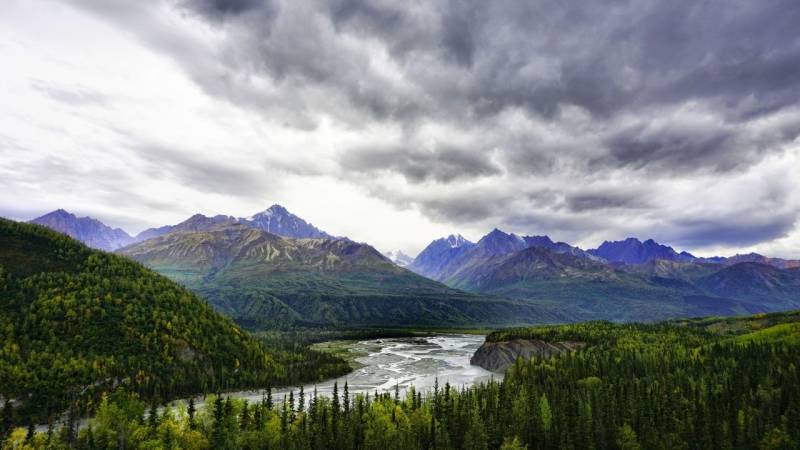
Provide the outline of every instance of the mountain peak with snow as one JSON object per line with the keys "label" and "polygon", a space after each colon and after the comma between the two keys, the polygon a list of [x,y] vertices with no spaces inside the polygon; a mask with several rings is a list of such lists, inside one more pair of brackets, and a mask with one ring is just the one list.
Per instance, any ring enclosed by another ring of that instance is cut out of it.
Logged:
{"label": "mountain peak with snow", "polygon": [[240,223],[274,234],[286,237],[295,238],[334,238],[332,236],[314,226],[310,223],[299,217],[291,213],[285,208],[278,204],[274,204],[267,209],[248,218],[242,218],[238,219]]}
{"label": "mountain peak with snow", "polygon": [[400,250],[385,252],[384,255],[385,256],[397,265],[401,267],[405,267],[412,263],[414,259],[406,254]]}

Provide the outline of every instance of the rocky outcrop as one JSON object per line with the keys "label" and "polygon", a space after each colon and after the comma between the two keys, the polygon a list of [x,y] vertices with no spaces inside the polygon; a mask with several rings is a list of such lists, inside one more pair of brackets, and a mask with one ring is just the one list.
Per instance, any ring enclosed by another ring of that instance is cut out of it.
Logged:
{"label": "rocky outcrop", "polygon": [[515,340],[496,342],[485,342],[475,353],[470,361],[471,365],[476,365],[493,372],[502,373],[519,358],[529,359],[533,357],[540,358],[547,358],[567,351],[579,349],[585,346],[585,343],[568,341],[550,342],[539,340],[515,339]]}

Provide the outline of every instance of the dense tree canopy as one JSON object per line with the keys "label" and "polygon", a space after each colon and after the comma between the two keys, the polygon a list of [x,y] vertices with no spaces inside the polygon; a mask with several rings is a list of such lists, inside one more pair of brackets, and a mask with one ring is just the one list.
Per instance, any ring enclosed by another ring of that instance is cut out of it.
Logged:
{"label": "dense tree canopy", "polygon": [[347,385],[335,387],[332,397],[317,396],[314,392],[296,391],[278,400],[268,393],[256,404],[214,395],[198,413],[193,404],[182,403],[151,415],[145,414],[146,404],[133,395],[116,394],[103,400],[96,419],[78,433],[65,429],[58,433],[29,435],[23,428],[13,432],[6,443],[7,448],[20,448],[26,441],[31,448],[74,447],[89,449],[135,448],[192,449],[553,449],[742,449],[800,449],[800,346],[786,338],[786,331],[774,332],[774,328],[796,322],[768,323],[761,329],[744,334],[710,333],[709,324],[701,321],[693,324],[616,325],[602,322],[575,325],[514,330],[508,334],[571,339],[591,343],[585,349],[548,359],[520,360],[510,368],[504,380],[467,388],[457,388],[444,384],[425,394],[410,389],[402,400],[396,392],[350,396]]}
{"label": "dense tree canopy", "polygon": [[25,423],[35,420],[45,421],[68,410],[81,414],[93,411],[101,394],[119,388],[138,393],[142,398],[164,400],[193,393],[210,392],[237,387],[262,387],[268,384],[285,384],[337,375],[349,369],[343,360],[326,355],[275,343],[268,349],[256,339],[216,312],[204,301],[174,282],[122,257],[90,249],[70,238],[38,226],[0,220],[0,400],[7,405],[8,422]]}

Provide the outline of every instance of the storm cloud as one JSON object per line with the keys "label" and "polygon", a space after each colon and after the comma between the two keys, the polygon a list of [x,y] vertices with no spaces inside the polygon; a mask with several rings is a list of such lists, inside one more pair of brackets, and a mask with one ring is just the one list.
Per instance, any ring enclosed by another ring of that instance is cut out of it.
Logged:
{"label": "storm cloud", "polygon": [[[766,244],[797,233],[800,200],[781,180],[800,174],[800,39],[797,32],[800,8],[795,0],[733,1],[604,0],[595,2],[450,0],[434,2],[395,2],[384,0],[157,0],[133,4],[121,1],[69,0],[73,6],[126,32],[144,46],[173,62],[205,95],[258,118],[259,123],[292,137],[275,163],[269,132],[262,143],[264,157],[250,166],[169,150],[143,142],[128,145],[156,176],[178,180],[200,191],[246,196],[271,186],[259,169],[272,164],[309,177],[327,177],[401,210],[411,210],[454,230],[487,230],[499,225],[520,233],[545,234],[586,245],[636,234],[696,248],[722,248]],[[66,90],[39,80],[32,87],[66,103],[106,101],[83,89]],[[434,236],[420,236],[421,245]]]}

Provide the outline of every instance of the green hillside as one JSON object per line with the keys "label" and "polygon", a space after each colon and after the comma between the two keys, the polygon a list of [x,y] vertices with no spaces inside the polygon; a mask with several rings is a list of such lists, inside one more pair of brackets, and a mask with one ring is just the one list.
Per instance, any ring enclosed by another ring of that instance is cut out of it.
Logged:
{"label": "green hillside", "polygon": [[[268,351],[256,340],[228,319],[215,312],[207,303],[177,284],[126,258],[90,249],[70,238],[39,226],[0,220],[0,395],[14,410],[13,415],[19,418],[59,414],[68,407],[81,412],[90,411],[100,394],[120,387],[140,393],[143,398],[167,399],[180,395],[236,387],[293,382],[299,377],[317,379],[317,367],[304,367],[315,357],[276,349]],[[291,374],[285,370],[287,362],[300,360]],[[336,374],[347,367],[335,368],[336,361],[330,361]]]}
{"label": "green hillside", "polygon": [[120,252],[181,283],[208,299],[216,308],[243,324],[255,326],[282,325],[299,322],[332,325],[383,325],[432,326],[554,322],[564,320],[556,310],[512,300],[468,294],[415,274],[394,264],[370,246],[344,239],[294,239],[281,237],[242,225],[225,223],[200,231],[171,233],[124,248]]}

